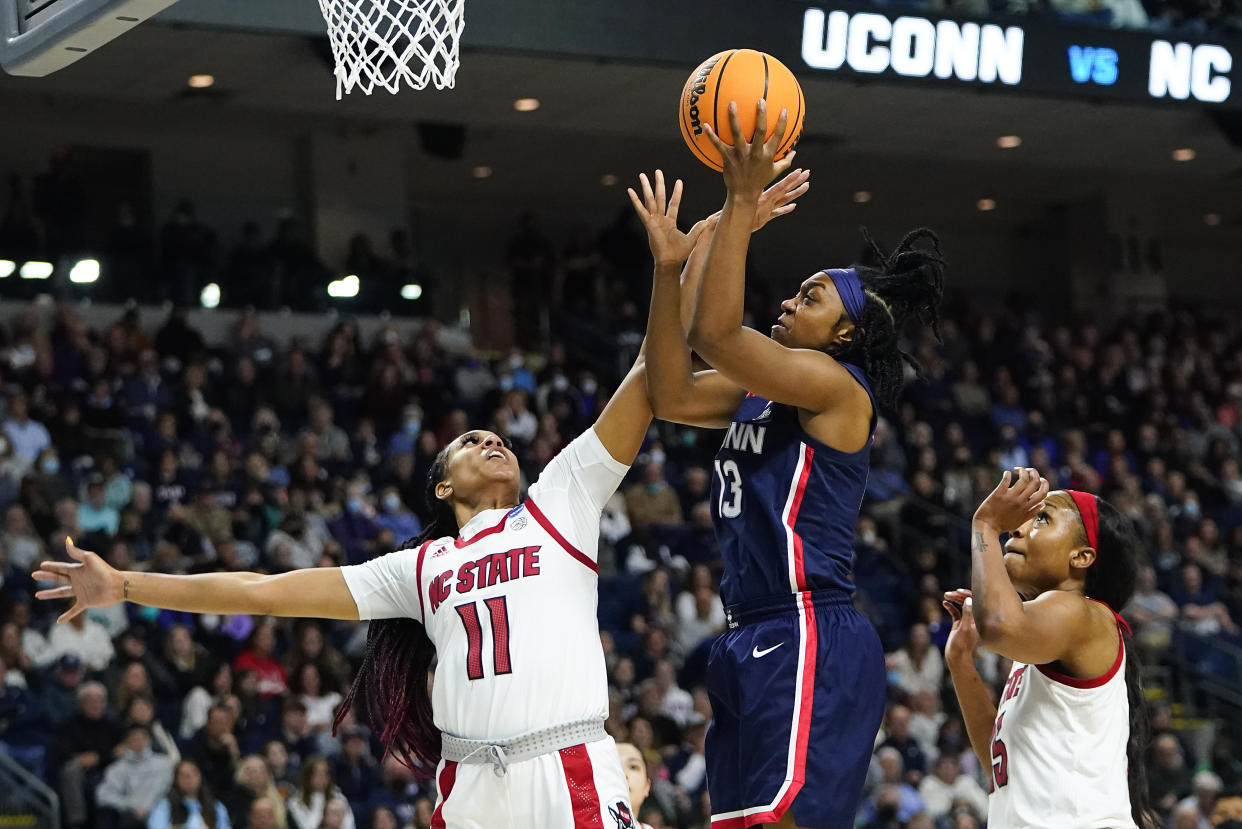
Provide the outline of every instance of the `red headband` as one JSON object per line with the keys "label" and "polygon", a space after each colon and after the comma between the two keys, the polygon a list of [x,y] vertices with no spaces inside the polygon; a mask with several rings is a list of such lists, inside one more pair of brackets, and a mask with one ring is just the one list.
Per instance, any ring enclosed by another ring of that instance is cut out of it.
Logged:
{"label": "red headband", "polygon": [[1066,490],[1076,504],[1085,529],[1089,546],[1098,551],[1098,504],[1096,495],[1074,490]]}

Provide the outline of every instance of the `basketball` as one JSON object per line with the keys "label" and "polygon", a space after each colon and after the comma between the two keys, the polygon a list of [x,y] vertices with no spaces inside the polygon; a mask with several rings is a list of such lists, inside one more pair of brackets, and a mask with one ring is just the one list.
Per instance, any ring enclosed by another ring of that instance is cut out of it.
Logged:
{"label": "basketball", "polygon": [[725,144],[733,144],[728,119],[728,103],[737,101],[739,120],[744,134],[749,141],[755,129],[755,109],[759,98],[767,99],[768,138],[775,132],[781,109],[788,109],[789,119],[786,134],[776,155],[778,160],[795,147],[801,135],[805,111],[803,93],[793,73],[782,63],[770,55],[750,49],[733,49],[712,56],[695,69],[686,82],[680,101],[680,130],[687,144],[698,159],[717,171],[723,170],[723,159],[702,128],[707,122]]}

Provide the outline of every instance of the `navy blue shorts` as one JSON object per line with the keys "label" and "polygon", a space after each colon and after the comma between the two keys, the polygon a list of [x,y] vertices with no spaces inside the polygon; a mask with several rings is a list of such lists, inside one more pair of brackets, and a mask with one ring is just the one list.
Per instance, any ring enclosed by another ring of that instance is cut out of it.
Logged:
{"label": "navy blue shorts", "polygon": [[853,826],[874,743],[885,710],[886,676],[883,650],[874,628],[842,591],[824,590],[729,606],[730,629],[714,642],[708,665],[708,688],[714,716],[706,738],[706,757],[713,829],[738,829],[777,821],[792,808],[796,825],[816,829],[848,829]]}

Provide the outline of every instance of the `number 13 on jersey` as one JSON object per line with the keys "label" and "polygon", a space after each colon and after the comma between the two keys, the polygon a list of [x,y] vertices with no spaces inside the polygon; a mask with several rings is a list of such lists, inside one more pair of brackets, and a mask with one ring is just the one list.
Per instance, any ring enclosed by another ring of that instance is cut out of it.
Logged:
{"label": "number 13 on jersey", "polygon": [[731,459],[720,460],[715,460],[715,471],[720,479],[721,487],[721,493],[718,507],[720,516],[724,518],[735,518],[741,513],[742,501],[742,480],[740,471],[736,462]]}

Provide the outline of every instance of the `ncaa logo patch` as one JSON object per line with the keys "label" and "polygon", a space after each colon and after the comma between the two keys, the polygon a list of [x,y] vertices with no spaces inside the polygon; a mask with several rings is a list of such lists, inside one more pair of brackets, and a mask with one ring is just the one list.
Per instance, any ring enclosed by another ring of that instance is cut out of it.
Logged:
{"label": "ncaa logo patch", "polygon": [[616,823],[616,829],[634,829],[635,825],[630,808],[626,802],[622,800],[618,800],[615,805],[609,807],[609,812]]}

